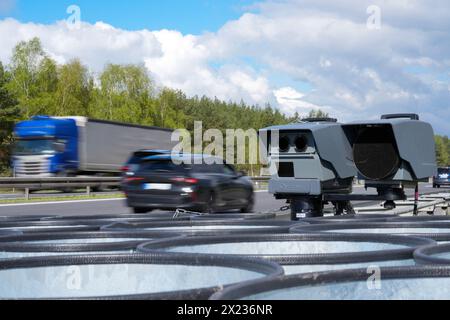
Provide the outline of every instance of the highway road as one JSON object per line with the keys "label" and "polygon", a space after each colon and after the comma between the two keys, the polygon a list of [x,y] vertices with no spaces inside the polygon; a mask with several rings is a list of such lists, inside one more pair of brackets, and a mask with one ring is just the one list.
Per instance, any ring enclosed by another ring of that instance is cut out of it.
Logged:
{"label": "highway road", "polygon": [[[99,200],[85,200],[43,203],[25,204],[14,204],[0,205],[0,215],[4,216],[17,215],[48,215],[84,215],[88,216],[92,214],[124,214],[131,213],[130,209],[126,206],[124,199],[113,199]],[[273,197],[266,192],[256,192],[256,205],[255,209],[259,212],[268,211],[278,209],[284,205],[284,201],[275,200]]]}
{"label": "highway road", "polygon": [[[97,199],[91,200],[82,200],[58,202],[53,202],[22,204],[0,204],[0,216],[35,215],[80,215],[117,214],[126,214],[132,212],[126,207],[124,199],[107,199],[103,200]],[[256,201],[255,208],[256,212],[266,212],[276,210],[285,205],[285,201],[276,200],[267,191],[258,191],[256,194]],[[437,189],[433,189],[431,185],[423,183],[420,187],[421,194],[431,193],[440,191]],[[363,187],[357,186],[354,191],[356,193],[366,193]],[[368,205],[372,205],[376,203],[372,202],[364,202],[362,203],[355,203],[355,206]],[[407,190],[408,196],[412,196],[414,190]]]}

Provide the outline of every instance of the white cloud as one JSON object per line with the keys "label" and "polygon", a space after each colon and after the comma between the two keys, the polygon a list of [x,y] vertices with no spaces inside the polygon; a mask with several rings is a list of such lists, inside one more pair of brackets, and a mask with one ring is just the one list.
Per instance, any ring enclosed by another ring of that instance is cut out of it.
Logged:
{"label": "white cloud", "polygon": [[217,70],[209,65],[214,58],[210,51],[205,45],[202,37],[181,34],[180,32],[167,30],[153,31],[146,30],[136,31],[129,31],[115,28],[103,22],[98,22],[94,24],[82,23],[81,29],[69,29],[64,20],[52,25],[28,23],[24,24],[12,19],[0,20],[0,38],[2,38],[2,49],[0,49],[0,61],[9,61],[12,49],[20,40],[28,40],[36,36],[40,38],[46,51],[59,63],[64,63],[71,59],[78,57],[95,72],[100,72],[106,63],[144,63],[159,85],[182,89],[190,95],[206,95],[226,100],[238,100],[243,99],[249,103],[264,103],[272,99],[268,81],[263,75],[259,75],[247,66],[225,63]]}
{"label": "white cloud", "polygon": [[[230,22],[216,34],[210,37],[211,48],[216,49],[216,55],[224,59],[238,55],[255,57],[260,64],[266,65],[276,72],[290,76],[294,80],[310,83],[315,89],[293,100],[280,98],[278,91],[277,99],[281,108],[291,113],[295,108],[314,106],[333,106],[331,114],[345,121],[377,117],[381,114],[393,112],[415,112],[431,120],[430,114],[436,114],[435,118],[450,119],[450,96],[447,83],[437,83],[436,76],[448,71],[450,50],[450,21],[444,17],[450,15],[450,3],[446,1],[436,1],[431,5],[425,1],[353,1],[347,0],[336,2],[321,0],[292,0],[287,1],[269,1],[260,5],[261,12],[257,14],[246,14],[236,21]],[[366,8],[374,3],[381,8],[382,22],[380,30],[369,30],[366,25],[367,17]],[[409,74],[404,68],[419,66],[429,69],[426,75]],[[433,124],[439,133],[450,133],[448,125],[434,119]]]}
{"label": "white cloud", "polygon": [[61,21],[51,25],[46,25],[30,23],[21,23],[12,19],[7,19],[0,22],[0,37],[2,42],[2,46],[0,52],[0,59],[3,61],[8,61],[10,57],[12,49],[19,41],[28,40],[36,36],[40,38],[46,51],[53,57],[57,57],[59,61],[66,61],[78,57],[85,63],[94,70],[99,71],[107,62],[126,63],[142,63],[145,58],[152,56],[156,56],[161,54],[160,44],[153,33],[145,30],[141,31],[127,31],[107,26],[105,23],[99,22],[93,25],[82,22],[81,29],[69,29],[65,21]]}
{"label": "white cloud", "polygon": [[302,100],[306,95],[298,91],[291,87],[284,87],[273,91],[279,105],[281,109],[290,115],[294,115],[296,111],[300,114],[304,114],[313,109],[319,109],[320,107],[311,103]]}
{"label": "white cloud", "polygon": [[[343,121],[377,117],[381,114],[393,112],[416,112],[432,123],[439,133],[449,134],[450,104],[449,80],[438,79],[438,75],[448,74],[450,50],[450,2],[443,0],[435,0],[431,6],[428,1],[345,0],[333,2],[322,0],[273,0],[257,4],[259,12],[243,14],[239,19],[226,23],[218,32],[199,35],[185,35],[172,30],[149,31],[125,31],[98,21],[95,25],[83,23],[80,30],[69,30],[63,21],[51,25],[23,24],[11,19],[0,21],[0,59],[6,62],[14,45],[19,41],[39,35],[45,47],[55,59],[61,62],[78,56],[95,71],[99,71],[106,62],[125,63],[144,63],[159,84],[181,89],[190,94],[214,96],[227,100],[244,100],[250,103],[264,104],[271,101],[286,113],[306,112],[311,108],[321,108]],[[380,30],[369,30],[366,25],[367,17],[366,8],[373,3],[381,8],[382,23]],[[313,89],[305,92],[295,86],[296,81],[310,83]],[[273,79],[275,73],[291,80],[283,84]],[[425,68],[426,72],[417,74],[406,71],[411,67]]]}
{"label": "white cloud", "polygon": [[190,95],[203,94],[225,100],[236,100],[243,99],[249,103],[260,103],[270,100],[270,91],[268,80],[263,76],[257,74],[250,68],[245,66],[230,64],[221,65],[218,69],[211,67],[210,62],[215,59],[200,37],[189,35],[185,36],[176,31],[162,30],[153,33],[161,45],[162,55],[146,58],[145,63],[158,82],[166,86],[181,89]]}

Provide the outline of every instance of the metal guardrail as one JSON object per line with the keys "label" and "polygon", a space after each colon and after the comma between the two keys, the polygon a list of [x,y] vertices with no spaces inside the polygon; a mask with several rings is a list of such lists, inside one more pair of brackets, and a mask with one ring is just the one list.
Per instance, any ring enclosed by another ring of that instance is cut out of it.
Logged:
{"label": "metal guardrail", "polygon": [[116,177],[52,177],[48,178],[0,178],[0,188],[9,188],[25,190],[25,196],[26,200],[30,200],[30,190],[42,190],[63,189],[86,188],[86,194],[90,196],[92,188],[99,188],[116,187],[120,185],[120,178]]}
{"label": "metal guardrail", "polygon": [[[25,190],[25,197],[28,201],[29,199],[30,190],[43,190],[62,189],[85,188],[87,195],[90,195],[92,188],[101,188],[116,187],[120,186],[121,181],[121,177],[59,177],[37,178],[15,178],[0,178],[0,188],[11,189],[18,189]],[[252,181],[257,184],[269,181],[271,177],[251,177]]]}
{"label": "metal guardrail", "polygon": [[252,181],[255,182],[267,182],[272,178],[270,177],[251,177]]}
{"label": "metal guardrail", "polygon": [[27,187],[32,188],[47,187],[51,186],[56,187],[81,187],[89,185],[92,186],[97,186],[110,185],[108,186],[118,185],[120,182],[120,178],[116,177],[61,177],[39,178],[19,178],[0,178],[0,188],[20,188]]}

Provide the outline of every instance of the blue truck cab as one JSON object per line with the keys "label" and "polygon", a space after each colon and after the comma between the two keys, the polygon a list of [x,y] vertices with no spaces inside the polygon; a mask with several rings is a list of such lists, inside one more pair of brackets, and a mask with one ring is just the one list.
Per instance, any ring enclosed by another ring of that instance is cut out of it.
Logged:
{"label": "blue truck cab", "polygon": [[12,158],[14,171],[17,177],[40,177],[65,176],[76,172],[78,167],[78,129],[75,119],[59,119],[46,116],[36,116],[30,120],[21,122],[17,124],[14,131],[16,142]]}

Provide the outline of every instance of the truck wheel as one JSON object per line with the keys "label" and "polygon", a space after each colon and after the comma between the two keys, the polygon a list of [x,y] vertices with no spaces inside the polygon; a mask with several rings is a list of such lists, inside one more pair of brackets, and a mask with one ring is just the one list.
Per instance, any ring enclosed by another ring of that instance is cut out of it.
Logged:
{"label": "truck wheel", "polygon": [[[112,190],[112,188],[110,187],[106,187],[102,186],[104,187],[96,187],[92,188],[92,191],[95,192],[108,192]],[[105,177],[109,177],[108,176],[107,174],[103,174],[99,173],[100,174],[95,174],[95,177],[101,178]]]}
{"label": "truck wheel", "polygon": [[[75,177],[75,174],[70,173],[66,171],[62,171],[56,174],[57,177]],[[68,187],[61,189],[63,193],[72,193],[76,190],[73,188]]]}

